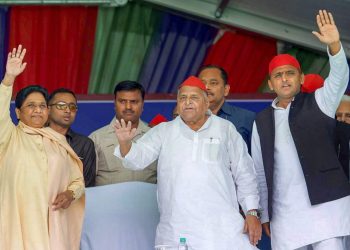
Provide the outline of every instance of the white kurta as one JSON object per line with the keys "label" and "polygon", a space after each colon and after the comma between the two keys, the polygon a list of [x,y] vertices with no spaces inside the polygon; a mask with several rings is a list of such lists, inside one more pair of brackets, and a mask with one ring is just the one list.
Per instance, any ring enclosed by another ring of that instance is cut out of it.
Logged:
{"label": "white kurta", "polygon": [[[313,206],[311,206],[305,180],[294,142],[291,134],[288,121],[290,105],[285,109],[276,106],[276,98],[272,104],[275,119],[274,178],[273,188],[274,194],[272,198],[273,214],[271,224],[271,230],[272,236],[271,241],[273,250],[285,250],[294,249],[330,238],[350,235],[350,196],[333,201]],[[344,52],[342,49],[336,56],[330,56],[331,72],[325,82],[324,87],[317,90],[315,94],[316,102],[323,113],[330,117],[335,117],[335,112],[347,85],[349,72]],[[261,207],[263,208],[262,223],[269,221],[269,217],[267,209],[268,196],[261,152],[260,140],[255,123],[253,127],[252,144],[252,154],[258,178],[261,200]]]}
{"label": "white kurta", "polygon": [[[149,131],[133,145],[130,151],[123,160],[124,167],[136,170],[143,168],[158,158],[158,204],[160,212],[160,222],[157,227],[156,244],[177,245],[180,237],[186,237],[190,249],[207,250],[242,250],[257,249],[249,243],[248,235],[243,234],[244,221],[239,212],[238,200],[245,211],[258,208],[259,199],[255,173],[252,160],[248,154],[246,145],[242,138],[231,123],[214,115],[210,115],[207,121],[198,131],[194,131],[185,124],[180,117],[170,122],[160,124]],[[120,158],[119,146],[115,151],[115,155]]]}

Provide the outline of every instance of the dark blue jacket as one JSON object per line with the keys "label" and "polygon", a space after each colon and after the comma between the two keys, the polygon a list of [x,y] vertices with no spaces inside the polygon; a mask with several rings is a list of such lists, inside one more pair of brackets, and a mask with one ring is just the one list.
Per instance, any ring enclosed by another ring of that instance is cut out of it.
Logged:
{"label": "dark blue jacket", "polygon": [[224,102],[224,103],[216,115],[222,118],[230,121],[236,128],[239,133],[240,133],[247,145],[249,153],[250,153],[251,137],[252,132],[252,128],[255,117],[255,113],[251,111],[234,106]]}

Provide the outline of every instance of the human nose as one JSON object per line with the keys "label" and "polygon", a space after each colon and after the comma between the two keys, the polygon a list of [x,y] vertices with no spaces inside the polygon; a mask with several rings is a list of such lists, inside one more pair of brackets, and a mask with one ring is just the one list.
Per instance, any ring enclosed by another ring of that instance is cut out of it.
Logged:
{"label": "human nose", "polygon": [[131,103],[127,101],[125,105],[126,107],[126,109],[131,109]]}
{"label": "human nose", "polygon": [[281,77],[283,82],[284,82],[288,79],[287,78],[286,72],[283,72]]}
{"label": "human nose", "polygon": [[43,107],[42,109],[41,105],[35,105],[34,108],[34,112],[39,113],[43,112]]}
{"label": "human nose", "polygon": [[186,97],[185,104],[188,105],[192,103],[192,100],[189,96],[187,99]]}

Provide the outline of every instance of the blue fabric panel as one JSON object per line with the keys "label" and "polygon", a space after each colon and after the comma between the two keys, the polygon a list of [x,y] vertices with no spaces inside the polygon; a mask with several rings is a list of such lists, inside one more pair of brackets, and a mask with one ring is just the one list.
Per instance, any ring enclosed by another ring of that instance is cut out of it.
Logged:
{"label": "blue fabric panel", "polygon": [[142,70],[139,77],[139,82],[142,83],[148,93],[172,93],[176,92],[177,86],[190,75],[195,75],[202,63],[206,54],[207,49],[212,43],[217,33],[217,29],[209,25],[192,20],[186,19],[172,14],[164,13],[160,25],[159,30],[154,36],[144,61]]}
{"label": "blue fabric panel", "polygon": [[6,61],[8,49],[8,7],[2,6],[0,6],[0,77],[2,78],[4,75],[5,71]]}
{"label": "blue fabric panel", "polygon": [[[88,135],[95,130],[104,126],[110,123],[113,118],[115,114],[113,101],[108,102],[104,101],[80,101],[78,104],[79,108],[76,119],[72,127],[76,132],[86,135]],[[144,106],[144,110],[142,114],[141,119],[146,122],[150,122],[157,114],[161,114],[169,120],[173,119],[172,118],[172,112],[175,106],[176,102],[175,100],[159,100],[155,101],[151,100],[146,100]],[[229,99],[228,103],[256,112],[258,112],[262,110],[266,107],[271,104],[272,100],[266,100],[252,101],[248,100],[230,101]],[[10,111],[11,109],[11,116],[14,122],[17,123],[15,114],[14,109],[14,103],[12,101]]]}

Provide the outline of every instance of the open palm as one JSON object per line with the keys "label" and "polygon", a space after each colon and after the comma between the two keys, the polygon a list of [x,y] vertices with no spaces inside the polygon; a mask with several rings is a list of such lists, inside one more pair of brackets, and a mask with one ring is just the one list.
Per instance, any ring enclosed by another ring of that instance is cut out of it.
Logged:
{"label": "open palm", "polygon": [[326,11],[327,10],[320,10],[319,13],[316,18],[317,23],[319,30],[319,32],[314,31],[313,34],[323,43],[329,45],[339,41],[340,37],[339,32],[335,24],[333,17],[331,13]]}
{"label": "open palm", "polygon": [[26,53],[26,49],[23,49],[22,51],[22,45],[19,45],[17,49],[15,48],[10,52],[9,53],[7,58],[6,71],[7,74],[13,76],[17,76],[23,72],[26,66],[26,63],[23,63],[23,60]]}
{"label": "open palm", "polygon": [[137,130],[136,128],[132,128],[131,123],[129,120],[127,124],[124,120],[125,119],[121,119],[120,123],[117,118],[116,123],[114,129],[115,127],[115,133],[120,144],[125,143],[130,143],[133,138],[137,135]]}

